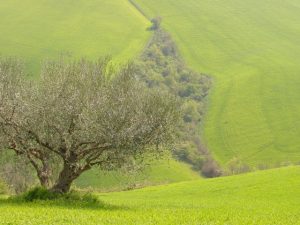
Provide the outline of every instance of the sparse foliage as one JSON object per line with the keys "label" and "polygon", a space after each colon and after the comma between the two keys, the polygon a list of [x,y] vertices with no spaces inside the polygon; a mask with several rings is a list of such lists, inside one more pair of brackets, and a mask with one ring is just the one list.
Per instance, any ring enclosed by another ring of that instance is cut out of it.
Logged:
{"label": "sparse foliage", "polygon": [[251,171],[252,169],[239,158],[238,157],[234,157],[234,158],[230,160],[227,164],[227,175],[231,175],[245,173]]}
{"label": "sparse foliage", "polygon": [[4,152],[0,152],[0,177],[2,177],[2,179],[7,185],[12,193],[14,193],[18,194],[28,190],[31,186],[35,185],[37,181],[34,175],[34,170],[29,165],[29,161],[26,157],[22,156],[18,156],[11,154],[13,152],[7,151],[2,151]]}
{"label": "sparse foliage", "polygon": [[208,177],[206,178],[211,178],[221,176],[222,173],[219,167],[215,161],[211,159],[207,159],[204,163],[202,167],[202,172],[203,176]]}
{"label": "sparse foliage", "polygon": [[[132,161],[143,159],[145,153],[157,155],[166,149],[165,146],[174,140],[175,129],[180,113],[178,102],[173,96],[157,89],[153,90],[147,89],[134,78],[134,66],[128,65],[116,71],[111,68],[109,59],[102,59],[94,63],[84,60],[68,63],[62,60],[57,62],[49,62],[44,65],[40,80],[34,80],[25,79],[21,64],[15,60],[6,59],[0,61],[0,143],[3,148],[12,149],[16,154],[26,156],[37,172],[38,177],[42,185],[51,189],[56,192],[68,192],[73,181],[83,172],[96,166],[104,170],[118,168],[128,164]],[[55,177],[54,168],[61,168],[57,178],[52,185],[51,178]]]}
{"label": "sparse foliage", "polygon": [[0,179],[0,195],[7,194],[8,193],[8,189],[9,189],[7,185],[4,181]]}

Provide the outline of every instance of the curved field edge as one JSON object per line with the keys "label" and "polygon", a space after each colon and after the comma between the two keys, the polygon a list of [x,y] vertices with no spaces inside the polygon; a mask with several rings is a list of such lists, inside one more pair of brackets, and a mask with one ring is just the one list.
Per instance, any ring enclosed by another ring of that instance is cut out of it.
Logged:
{"label": "curved field edge", "polygon": [[96,59],[105,55],[111,55],[116,62],[123,62],[136,56],[143,48],[150,36],[150,32],[145,31],[150,24],[128,1],[118,0],[113,1],[107,0],[72,1],[68,0],[14,0],[8,1],[4,0],[0,0],[0,16],[1,14],[0,27],[1,32],[0,41],[0,55],[5,56],[13,56],[21,58],[25,60],[29,68],[29,72],[34,73],[38,72],[41,61],[51,58],[56,58],[60,56],[80,58],[81,57],[87,57],[91,59]]}
{"label": "curved field edge", "polygon": [[248,0],[244,1],[232,0],[225,1],[207,0],[201,1],[191,0],[183,1],[161,0],[134,0],[148,15],[155,16],[160,15],[163,19],[163,26],[170,32],[177,43],[181,52],[189,65],[200,72],[207,73],[214,77],[215,83],[210,98],[210,105],[203,129],[205,141],[217,160],[224,166],[233,159],[237,158],[250,166],[257,167],[280,166],[281,164],[296,163],[300,162],[300,143],[298,138],[300,134],[300,87],[300,67],[298,61],[300,57],[300,31],[299,27],[300,15],[300,3],[295,0],[282,1],[278,0],[270,1]]}
{"label": "curved field edge", "polygon": [[294,167],[284,168],[257,172],[235,176],[204,180],[185,182],[163,186],[153,187],[126,192],[99,194],[99,198],[103,203],[97,207],[82,207],[74,205],[55,205],[55,202],[31,203],[10,203],[0,198],[0,224],[42,224],[91,224],[187,224],[191,225],[202,224],[218,225],[225,224],[274,224],[300,224],[299,204],[300,198],[300,167]]}
{"label": "curved field edge", "polygon": [[145,168],[141,171],[137,172],[127,173],[120,171],[115,171],[107,172],[101,171],[96,168],[83,174],[73,183],[76,188],[108,192],[132,189],[155,185],[172,183],[192,180],[196,180],[201,179],[201,176],[190,168],[190,165],[171,159],[169,160],[161,160],[157,162],[153,163]]}

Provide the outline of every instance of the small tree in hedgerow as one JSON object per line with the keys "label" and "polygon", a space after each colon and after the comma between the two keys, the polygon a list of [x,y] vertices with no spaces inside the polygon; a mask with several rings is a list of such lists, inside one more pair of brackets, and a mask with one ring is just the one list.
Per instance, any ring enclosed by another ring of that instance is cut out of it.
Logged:
{"label": "small tree in hedgerow", "polygon": [[101,59],[96,62],[84,60],[67,63],[62,60],[54,62],[49,62],[44,65],[39,79],[29,79],[24,76],[21,62],[11,59],[0,59],[0,149],[12,150],[17,154],[26,157],[36,171],[41,185],[55,192],[64,193],[68,192],[73,181],[84,172],[94,167],[104,170],[110,170],[126,166],[133,162],[141,161],[150,155],[159,156],[173,143],[177,120],[181,117],[178,102],[174,97],[161,91],[147,88],[134,78],[135,69],[130,64],[116,70],[112,69],[110,59]]}
{"label": "small tree in hedgerow", "polygon": [[161,17],[156,17],[152,19],[151,20],[152,25],[150,29],[153,30],[158,30],[159,29],[161,25],[162,19]]}

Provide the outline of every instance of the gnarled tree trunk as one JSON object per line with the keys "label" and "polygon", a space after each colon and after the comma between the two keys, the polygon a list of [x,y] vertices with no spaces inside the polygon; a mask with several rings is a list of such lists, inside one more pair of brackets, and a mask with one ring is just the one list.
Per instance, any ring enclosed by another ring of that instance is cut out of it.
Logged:
{"label": "gnarled tree trunk", "polygon": [[45,155],[34,153],[34,155],[31,151],[31,155],[29,152],[27,155],[27,157],[32,166],[35,168],[37,175],[38,178],[40,182],[43,187],[48,188],[51,186],[51,177],[53,173],[49,161],[49,157]]}
{"label": "gnarled tree trunk", "polygon": [[80,175],[83,171],[75,166],[71,163],[65,162],[62,170],[60,173],[58,178],[56,182],[52,188],[51,187],[51,191],[59,193],[68,193],[74,180],[80,176]]}
{"label": "gnarled tree trunk", "polygon": [[51,170],[49,168],[45,168],[42,170],[38,170],[37,173],[38,178],[40,182],[43,187],[48,188],[51,186],[51,182],[50,178],[52,174]]}

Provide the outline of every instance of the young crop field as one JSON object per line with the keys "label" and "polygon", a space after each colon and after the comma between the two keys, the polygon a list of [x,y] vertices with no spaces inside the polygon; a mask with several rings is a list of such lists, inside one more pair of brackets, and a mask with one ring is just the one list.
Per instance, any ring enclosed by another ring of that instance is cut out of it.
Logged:
{"label": "young crop field", "polygon": [[128,173],[129,172],[115,171],[103,172],[96,168],[81,175],[75,182],[75,187],[82,189],[83,188],[91,188],[92,190],[109,191],[121,190],[125,190],[129,188],[135,188],[153,185],[170,183],[202,179],[199,173],[192,170],[189,165],[172,159],[168,160],[160,160],[143,169],[144,170]]}
{"label": "young crop field", "polygon": [[42,61],[49,58],[56,58],[60,56],[85,57],[96,59],[107,54],[113,56],[116,61],[127,60],[135,56],[144,46],[150,34],[146,29],[150,24],[128,1],[118,0],[91,0],[87,1],[83,0],[78,1],[62,0],[0,0],[0,16],[1,14],[0,27],[1,32],[0,41],[0,55],[18,57],[26,61],[30,72],[37,72]]}
{"label": "young crop field", "polygon": [[300,162],[300,144],[299,140],[300,132],[300,66],[299,62],[300,54],[300,4],[298,0],[268,0],[264,1],[256,0],[228,0],[224,1],[214,0],[187,0],[183,1],[163,0],[135,0],[150,17],[159,16],[163,18],[163,26],[170,32],[177,43],[182,54],[191,67],[201,72],[209,74],[214,77],[214,86],[210,96],[209,108],[203,130],[206,143],[219,162],[224,166],[235,157],[247,164],[257,166],[277,165],[283,162]]}
{"label": "young crop field", "polygon": [[[27,73],[36,77],[44,60],[62,57],[69,59],[87,58],[96,59],[107,55],[113,57],[112,62],[121,63],[142,55],[135,63],[141,67],[139,72],[149,86],[162,83],[188,102],[189,93],[206,91],[193,97],[200,103],[190,102],[186,106],[188,117],[182,117],[188,128],[180,133],[182,145],[174,156],[192,165],[180,162],[170,156],[153,162],[146,157],[144,162],[151,164],[143,170],[130,170],[131,166],[142,167],[138,162],[132,165],[128,162],[151,150],[156,155],[161,140],[169,144],[176,129],[165,124],[174,125],[182,116],[167,119],[178,113],[177,103],[162,92],[152,96],[143,93],[144,87],[134,86],[135,82],[129,75],[136,75],[136,71],[127,70],[110,83],[106,82],[110,64],[100,67],[82,63],[76,67],[56,67],[47,79],[36,87],[24,81],[25,89],[12,74],[16,71],[5,63],[0,72],[1,87],[0,180],[0,225],[124,225],[241,225],[300,225],[300,22],[300,0],[292,0],[84,0],[0,0],[0,57],[15,57],[24,60]],[[245,170],[254,169],[252,173],[208,179],[202,178],[196,168],[219,173],[219,169],[211,159],[211,154],[224,170],[223,175],[239,166]],[[38,183],[38,176],[44,188],[36,188],[19,196],[12,196],[13,189],[17,194]],[[176,48],[166,33],[170,33],[189,69],[177,59]],[[198,82],[200,76],[193,71],[213,77],[208,102],[206,98],[211,79],[205,76]],[[5,149],[26,156],[26,160],[11,156]],[[106,169],[113,169],[121,165],[126,170],[100,171]],[[64,79],[52,75],[66,73],[68,79]],[[199,126],[201,142],[198,138],[198,125],[204,116],[204,122]],[[281,168],[266,170],[257,170],[276,166]],[[159,43],[155,34],[162,35]],[[157,41],[153,46],[149,40]],[[155,18],[151,24],[148,18]],[[78,192],[69,191],[71,187]]]}
{"label": "young crop field", "polygon": [[36,225],[40,224],[51,225],[58,224],[63,225],[76,224],[80,225],[107,224],[159,224],[164,225],[168,224],[205,225],[229,224],[233,225],[248,224],[281,225],[300,224],[299,204],[300,198],[300,167],[290,167],[286,168],[263,171],[243,175],[206,180],[192,181],[163,186],[152,187],[133,191],[102,194],[97,194],[102,203],[98,205],[68,204],[56,201],[25,203],[11,203],[3,197],[0,201],[0,224]]}

